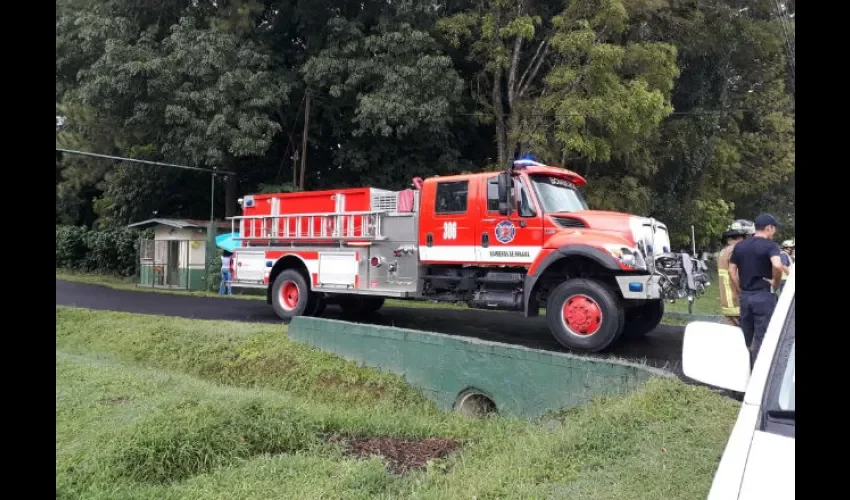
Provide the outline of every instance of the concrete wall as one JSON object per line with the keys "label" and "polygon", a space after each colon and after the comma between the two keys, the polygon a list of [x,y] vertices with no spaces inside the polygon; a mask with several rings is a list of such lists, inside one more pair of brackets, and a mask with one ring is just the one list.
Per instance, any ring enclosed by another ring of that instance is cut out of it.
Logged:
{"label": "concrete wall", "polygon": [[483,394],[494,402],[500,414],[530,418],[541,416],[548,411],[571,407],[587,403],[595,396],[626,393],[641,386],[652,376],[669,376],[666,372],[634,363],[594,359],[558,352],[552,352],[441,334],[316,318],[295,317],[289,326],[288,335],[293,339],[365,365],[397,374],[419,388],[440,407],[447,410],[454,408],[458,398],[471,391]]}

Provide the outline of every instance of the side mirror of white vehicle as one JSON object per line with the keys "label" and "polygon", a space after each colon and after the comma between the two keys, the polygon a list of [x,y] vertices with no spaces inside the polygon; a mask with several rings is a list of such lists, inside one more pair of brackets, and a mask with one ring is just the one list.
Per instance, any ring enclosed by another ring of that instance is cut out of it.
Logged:
{"label": "side mirror of white vehicle", "polygon": [[682,361],[684,375],[690,378],[723,389],[745,393],[751,372],[749,352],[741,329],[734,326],[709,322],[692,322],[685,327]]}

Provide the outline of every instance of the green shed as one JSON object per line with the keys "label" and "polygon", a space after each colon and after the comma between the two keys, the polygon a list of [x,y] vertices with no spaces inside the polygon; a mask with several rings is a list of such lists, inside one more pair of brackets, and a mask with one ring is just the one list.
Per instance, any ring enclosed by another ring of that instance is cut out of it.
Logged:
{"label": "green shed", "polygon": [[[140,268],[139,285],[158,288],[192,290],[202,290],[206,288],[206,244],[209,221],[192,219],[166,218],[155,218],[127,225],[131,228],[142,229],[153,229],[154,239],[141,239],[140,244]],[[214,224],[217,235],[231,231],[231,222],[217,220]]]}

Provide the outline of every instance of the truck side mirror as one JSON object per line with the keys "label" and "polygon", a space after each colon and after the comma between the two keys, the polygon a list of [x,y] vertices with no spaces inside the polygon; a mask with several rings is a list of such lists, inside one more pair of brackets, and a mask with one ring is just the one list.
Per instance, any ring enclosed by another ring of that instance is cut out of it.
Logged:
{"label": "truck side mirror", "polygon": [[499,215],[510,216],[513,210],[513,180],[510,174],[506,172],[505,172],[499,174],[498,181]]}

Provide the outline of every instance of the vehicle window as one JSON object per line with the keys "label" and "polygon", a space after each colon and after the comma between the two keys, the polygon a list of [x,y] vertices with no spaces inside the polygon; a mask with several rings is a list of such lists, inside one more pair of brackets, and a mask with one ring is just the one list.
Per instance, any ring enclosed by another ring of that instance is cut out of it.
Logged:
{"label": "vehicle window", "polygon": [[491,212],[498,212],[499,205],[498,192],[498,175],[489,179],[487,185],[487,210]]}
{"label": "vehicle window", "polygon": [[794,438],[795,434],[796,389],[795,384],[796,375],[795,358],[795,300],[793,298],[785,320],[770,372],[762,406],[763,415],[760,427],[762,431]]}
{"label": "vehicle window", "polygon": [[468,196],[468,181],[438,182],[436,187],[435,214],[461,214],[467,212]]}
{"label": "vehicle window", "polygon": [[536,215],[534,211],[534,207],[532,203],[527,189],[524,184],[520,183],[519,186],[520,195],[519,196],[519,203],[518,212],[521,217],[531,217]]}
{"label": "vehicle window", "polygon": [[778,396],[778,405],[780,409],[787,411],[795,411],[795,344],[792,345],[787,364],[785,368]]}
{"label": "vehicle window", "polygon": [[[514,186],[519,192],[517,198],[518,206],[515,208],[521,217],[528,217],[535,216],[534,208],[528,191],[525,185],[516,179],[514,179]],[[499,207],[498,188],[498,176],[489,179],[487,185],[487,208],[488,212],[498,212]]]}
{"label": "vehicle window", "polygon": [[529,176],[536,191],[542,210],[547,213],[568,212],[587,210],[588,206],[581,192],[573,185],[567,181],[562,179],[546,175],[534,175]]}

